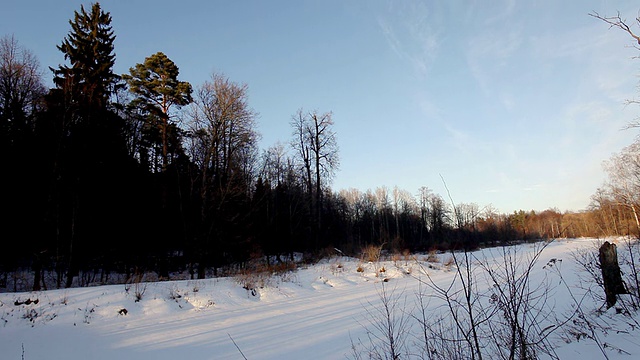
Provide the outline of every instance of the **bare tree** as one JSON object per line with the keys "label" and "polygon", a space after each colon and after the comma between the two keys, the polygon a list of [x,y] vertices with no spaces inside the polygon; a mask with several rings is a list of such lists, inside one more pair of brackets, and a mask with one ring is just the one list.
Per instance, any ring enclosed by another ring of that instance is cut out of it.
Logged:
{"label": "bare tree", "polygon": [[456,209],[457,223],[463,228],[468,229],[474,231],[476,230],[477,222],[480,215],[480,209],[478,205],[474,203],[461,203],[456,205]]}
{"label": "bare tree", "polygon": [[[309,121],[307,115],[300,108],[292,118],[290,123],[293,129],[293,138],[291,142],[291,145],[297,155],[297,159],[301,162],[304,174],[304,182],[306,185],[308,194],[312,193],[313,186],[312,182],[313,176],[312,164],[309,134],[310,131],[308,123]],[[310,199],[312,198],[310,194]]]}
{"label": "bare tree", "polygon": [[283,143],[278,143],[263,151],[261,158],[261,164],[259,172],[259,176],[264,180],[269,182],[273,187],[285,182],[288,170],[288,165],[290,162],[288,158],[287,150]]}
{"label": "bare tree", "polygon": [[45,91],[42,79],[42,75],[38,61],[32,52],[22,47],[14,36],[4,36],[0,41],[0,129],[2,133],[13,137],[28,130],[30,126],[28,120],[37,108]]}
{"label": "bare tree", "polygon": [[310,207],[314,213],[315,223],[318,230],[321,226],[321,213],[323,197],[323,189],[332,179],[339,165],[338,146],[336,134],[333,128],[332,112],[328,112],[320,114],[316,111],[308,112],[299,109],[292,119],[291,124],[293,131],[292,147],[296,152],[302,163],[306,186],[309,193]]}
{"label": "bare tree", "polygon": [[[630,24],[626,19],[623,19],[619,11],[617,13],[615,16],[604,16],[594,11],[588,15],[603,21],[608,24],[609,24],[609,28],[617,28],[627,33],[633,39],[638,43],[633,45],[636,49],[640,50],[640,35],[632,29],[633,23]],[[626,128],[633,128],[640,127],[640,119],[636,118],[636,120],[632,121]],[[627,100],[627,104],[635,103],[636,104],[640,103],[640,101],[636,99],[637,100]],[[640,26],[640,16],[635,17],[635,24]]]}
{"label": "bare tree", "polygon": [[[5,36],[0,39],[0,161],[6,174],[3,178],[2,202],[4,207],[3,236],[9,246],[4,255],[0,255],[0,268],[4,270],[17,265],[14,258],[18,250],[24,251],[25,244],[19,244],[12,238],[42,238],[35,232],[30,232],[27,228],[40,228],[34,225],[34,220],[31,216],[36,214],[39,192],[35,185],[42,176],[41,169],[33,165],[43,157],[34,141],[35,116],[45,92],[38,60],[30,51],[21,46],[13,36]],[[39,290],[42,278],[43,250],[46,246],[40,241],[34,240],[25,248],[33,254],[33,290]]]}
{"label": "bare tree", "polygon": [[407,342],[410,330],[409,322],[411,319],[409,312],[405,310],[407,306],[406,299],[402,292],[398,292],[397,288],[389,289],[386,288],[385,282],[380,282],[381,287],[378,291],[378,296],[380,301],[379,305],[370,303],[366,309],[369,322],[371,327],[367,334],[371,343],[369,351],[371,359],[388,360],[398,360],[407,357],[409,351]]}
{"label": "bare tree", "polygon": [[619,227],[620,222],[614,211],[616,205],[614,201],[611,197],[605,183],[605,185],[597,189],[595,193],[591,197],[590,207],[595,216],[594,222],[596,227],[599,229],[599,234],[620,236]]}
{"label": "bare tree", "polygon": [[405,190],[399,189],[396,185],[392,192],[393,208],[396,232],[396,240],[402,240],[404,235],[403,228],[405,224],[403,220],[411,214],[416,213],[418,206],[412,194]]}
{"label": "bare tree", "polygon": [[341,189],[339,193],[340,197],[344,199],[348,209],[348,214],[351,221],[355,221],[361,219],[362,207],[361,201],[362,203],[363,194],[361,191],[355,188],[350,188],[348,189]]}
{"label": "bare tree", "polygon": [[539,243],[532,254],[518,254],[515,247],[505,246],[501,248],[501,255],[498,261],[491,261],[484,259],[479,264],[490,280],[493,286],[490,296],[490,303],[496,304],[500,318],[490,320],[496,322],[491,327],[496,352],[501,354],[503,359],[536,359],[541,352],[553,355],[552,348],[547,339],[548,335],[558,327],[558,322],[553,313],[551,294],[553,290],[548,279],[532,281],[531,274],[549,242]]}
{"label": "bare tree", "polygon": [[443,197],[437,194],[432,193],[428,198],[427,202],[428,210],[428,216],[429,230],[438,236],[441,235],[445,227],[450,220],[450,215],[452,212],[449,208]]}
{"label": "bare tree", "polygon": [[256,125],[255,119],[256,114],[249,106],[247,102],[247,92],[248,86],[244,84],[235,84],[223,75],[214,73],[209,81],[207,81],[197,90],[195,103],[191,115],[190,129],[197,144],[198,152],[194,153],[194,159],[203,172],[203,181],[217,180],[219,186],[226,186],[233,181],[235,177],[242,175],[242,170],[246,168],[246,163],[254,160],[259,134],[255,131]]}
{"label": "bare tree", "polygon": [[[213,74],[210,80],[205,82],[197,91],[194,105],[191,112],[190,131],[190,149],[192,161],[198,166],[198,175],[194,180],[199,183],[193,187],[199,191],[201,227],[198,235],[204,244],[208,244],[210,238],[215,237],[216,223],[223,218],[237,220],[238,215],[224,210],[227,203],[233,202],[235,198],[247,195],[253,174],[252,167],[256,157],[258,134],[255,130],[255,113],[247,104],[247,85],[234,83],[221,74]],[[198,278],[204,277],[204,261],[199,261]]]}
{"label": "bare tree", "polygon": [[618,203],[628,208],[632,213],[636,228],[636,235],[640,226],[640,216],[638,213],[640,210],[640,141],[637,141],[626,147],[619,153],[614,155],[605,164],[605,170],[607,171],[609,179],[607,187],[613,199]]}
{"label": "bare tree", "polygon": [[[418,318],[422,331],[420,338],[424,338],[425,353],[436,359],[454,358],[477,359],[487,358],[512,359],[533,359],[544,353],[554,359],[555,353],[548,339],[550,334],[557,330],[566,319],[559,319],[555,316],[552,300],[553,287],[548,279],[533,279],[532,274],[537,265],[544,250],[549,243],[541,243],[528,253],[520,253],[517,247],[504,246],[495,250],[501,253],[493,259],[489,257],[480,257],[475,253],[464,251],[460,253],[451,252],[456,275],[450,283],[441,283],[430,277],[429,272],[423,269],[428,278],[417,278],[424,286],[418,297],[423,308],[427,299],[441,303],[440,311]],[[490,285],[487,289],[479,285],[487,279]]]}

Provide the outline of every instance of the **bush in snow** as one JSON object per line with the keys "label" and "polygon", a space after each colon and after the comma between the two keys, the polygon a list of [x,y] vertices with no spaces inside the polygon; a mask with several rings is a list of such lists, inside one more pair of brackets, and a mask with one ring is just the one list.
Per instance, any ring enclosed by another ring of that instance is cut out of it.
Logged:
{"label": "bush in snow", "polygon": [[[555,314],[551,299],[555,288],[544,273],[533,280],[532,274],[547,243],[541,243],[530,252],[518,253],[517,247],[505,246],[499,249],[500,254],[494,258],[483,257],[471,252],[451,252],[451,265],[456,273],[450,282],[442,283],[431,277],[422,263],[418,263],[426,277],[414,276],[420,283],[416,309],[408,309],[403,305],[407,298],[395,290],[389,291],[381,281],[379,305],[372,310],[367,309],[370,322],[366,325],[369,341],[366,346],[361,339],[352,343],[354,359],[362,359],[362,352],[358,350],[358,346],[364,346],[371,359],[397,359],[414,357],[425,359],[480,359],[484,358],[533,359],[543,354],[554,358],[554,350],[548,338],[569,318],[560,318]],[[426,306],[433,303],[439,304],[435,312]],[[484,287],[488,279],[490,287]]]}

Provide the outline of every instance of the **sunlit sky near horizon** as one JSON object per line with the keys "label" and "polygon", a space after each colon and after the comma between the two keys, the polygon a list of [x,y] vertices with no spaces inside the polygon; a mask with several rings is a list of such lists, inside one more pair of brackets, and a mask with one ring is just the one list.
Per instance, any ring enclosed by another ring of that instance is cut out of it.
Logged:
{"label": "sunlit sky near horizon", "polygon": [[[606,178],[601,163],[633,141],[639,129],[621,130],[640,115],[640,107],[624,103],[638,97],[639,54],[629,35],[588,15],[592,11],[613,16],[618,10],[631,24],[639,14],[640,4],[635,1],[383,1],[379,0],[267,1],[100,1],[103,10],[111,13],[116,40],[116,73],[121,74],[160,50],[180,67],[180,78],[196,87],[217,71],[237,83],[247,83],[249,104],[257,113],[262,149],[291,140],[290,117],[299,109],[332,112],[342,160],[331,187],[335,190],[354,188],[364,191],[382,186],[399,188],[415,194],[422,185],[448,198],[445,183],[455,202],[474,203],[508,213],[518,209],[539,211],[549,208],[577,211],[587,208],[591,196]],[[56,47],[70,31],[69,20],[82,3],[88,10],[92,2],[9,0],[0,13],[0,36],[13,34],[20,45],[32,51],[39,59],[47,85],[52,87],[50,67],[66,63]]]}

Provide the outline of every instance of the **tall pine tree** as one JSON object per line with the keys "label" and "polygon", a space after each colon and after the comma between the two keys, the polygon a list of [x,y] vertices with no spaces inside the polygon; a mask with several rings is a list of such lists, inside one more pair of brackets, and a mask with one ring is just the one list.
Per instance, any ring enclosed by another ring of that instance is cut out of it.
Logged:
{"label": "tall pine tree", "polygon": [[128,234],[126,227],[133,210],[131,188],[135,187],[134,162],[127,152],[123,134],[124,121],[110,109],[109,100],[121,77],[112,72],[115,61],[114,44],[115,36],[111,26],[111,15],[103,11],[98,3],[94,3],[88,13],[82,5],[79,12],[75,10],[73,20],[68,21],[72,29],[58,48],[69,63],[53,70],[55,87],[48,96],[48,138],[53,146],[51,153],[52,182],[51,207],[48,213],[52,234],[56,239],[55,261],[60,283],[62,278],[61,272],[66,271],[65,282],[66,287],[73,285],[74,277],[94,266],[106,266],[115,262],[104,255],[117,253],[112,249],[100,248],[101,253],[94,252],[92,243],[113,244]]}
{"label": "tall pine tree", "polygon": [[181,187],[185,183],[180,180],[185,172],[183,168],[189,161],[183,151],[181,130],[173,119],[172,110],[188,104],[192,102],[192,86],[187,82],[178,80],[179,70],[178,66],[162,52],[158,52],[144,59],[144,63],[135,65],[124,78],[129,86],[129,90],[135,97],[134,104],[146,114],[145,123],[142,130],[145,149],[140,149],[140,163],[153,173],[154,186],[160,191],[158,195],[160,202],[154,221],[159,221],[154,229],[162,231],[155,236],[154,248],[157,252],[158,259],[156,268],[161,278],[168,277],[168,265],[171,261],[172,249],[176,248],[175,241],[185,232],[176,220],[181,218],[186,219],[187,206],[182,195],[187,193]]}
{"label": "tall pine tree", "polygon": [[66,91],[73,103],[81,107],[98,108],[104,108],[108,103],[109,98],[120,78],[112,71],[115,63],[114,43],[115,37],[111,24],[112,19],[109,13],[103,12],[99,3],[94,3],[91,8],[91,12],[87,13],[85,9],[81,4],[80,12],[74,11],[74,19],[69,21],[72,30],[57,48],[64,54],[65,60],[69,61],[72,66],[60,65],[58,69],[52,69],[55,75],[54,82],[57,87]]}
{"label": "tall pine tree", "polygon": [[[147,134],[159,134],[156,144],[160,146],[159,153],[162,162],[161,167],[162,172],[166,171],[170,161],[171,154],[180,148],[177,139],[177,127],[171,121],[170,110],[174,107],[180,107],[192,103],[192,86],[187,82],[178,80],[179,70],[178,66],[161,51],[146,58],[144,62],[130,69],[130,74],[123,76],[129,85],[129,89],[136,97],[135,101],[149,113],[146,129]],[[157,172],[157,168],[151,169]]]}

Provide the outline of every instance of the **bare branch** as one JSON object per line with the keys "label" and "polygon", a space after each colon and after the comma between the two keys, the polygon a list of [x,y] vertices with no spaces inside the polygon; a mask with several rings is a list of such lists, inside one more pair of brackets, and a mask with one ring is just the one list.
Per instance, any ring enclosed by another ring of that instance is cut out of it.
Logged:
{"label": "bare branch", "polygon": [[[594,12],[587,14],[593,17],[601,20],[605,22],[610,25],[610,28],[616,27],[626,32],[637,41],[640,46],[640,36],[634,33],[631,28],[627,23],[626,20],[622,19],[619,10],[616,16],[609,17],[603,16],[594,11]],[[640,16],[636,20],[640,25]]]}

